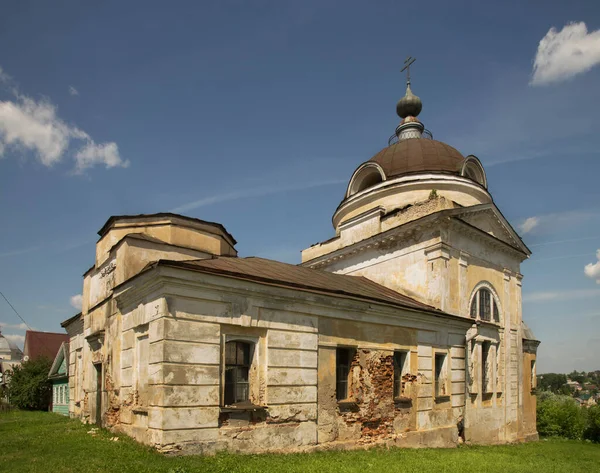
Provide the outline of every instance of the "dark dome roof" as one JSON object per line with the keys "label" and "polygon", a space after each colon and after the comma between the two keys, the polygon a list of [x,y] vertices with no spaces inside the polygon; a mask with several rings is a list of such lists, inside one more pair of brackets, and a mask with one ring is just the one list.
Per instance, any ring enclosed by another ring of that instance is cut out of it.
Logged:
{"label": "dark dome roof", "polygon": [[387,177],[397,176],[417,172],[448,172],[458,174],[465,159],[459,151],[449,145],[435,140],[420,138],[411,138],[402,140],[382,150],[369,160],[380,165]]}

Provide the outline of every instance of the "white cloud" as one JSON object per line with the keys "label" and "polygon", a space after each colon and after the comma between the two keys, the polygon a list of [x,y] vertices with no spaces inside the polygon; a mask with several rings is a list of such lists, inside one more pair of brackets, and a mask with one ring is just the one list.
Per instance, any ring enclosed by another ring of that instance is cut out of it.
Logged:
{"label": "white cloud", "polygon": [[74,86],[70,85],[68,89],[70,95],[73,96],[79,96],[79,92]]}
{"label": "white cloud", "polygon": [[82,294],[78,294],[73,296],[70,298],[70,303],[73,308],[80,311],[82,308]]}
{"label": "white cloud", "polygon": [[585,275],[590,278],[595,280],[597,284],[600,284],[600,249],[598,249],[596,255],[598,262],[594,263],[587,264],[584,269]]}
{"label": "white cloud", "polygon": [[537,302],[560,301],[576,299],[597,297],[600,296],[600,289],[577,289],[573,290],[540,292],[535,292],[524,294],[523,299],[524,302]]}
{"label": "white cloud", "polygon": [[[108,168],[119,166],[126,167],[129,163],[121,159],[116,143],[112,142],[96,144],[89,134],[72,125],[68,124],[58,117],[56,106],[46,99],[36,100],[21,94],[13,88],[11,91],[14,96],[14,100],[0,101],[0,157],[10,149],[23,152],[28,151],[33,152],[42,164],[49,167],[61,162],[65,157],[71,145],[77,141],[84,142],[74,156],[77,172],[97,164],[104,164]],[[0,68],[0,82],[9,83],[10,79]]]}
{"label": "white cloud", "polygon": [[562,212],[533,216],[526,219],[519,224],[517,226],[522,233],[530,233],[538,235],[547,234],[552,234],[567,228],[573,228],[592,219],[596,219],[600,216],[600,212],[596,210],[569,210]]}
{"label": "white cloud", "polygon": [[534,62],[532,78],[530,84],[535,85],[542,85],[565,80],[587,71],[596,65],[600,64],[600,29],[589,33],[584,22],[568,24],[559,32],[553,26],[540,42],[538,48]]}
{"label": "white cloud", "polygon": [[530,244],[527,246],[532,247],[546,246],[549,245],[560,244],[572,242],[576,242],[589,240],[600,239],[600,236],[592,236],[588,237],[584,237],[572,239],[568,239],[551,241],[547,241],[534,244]]}
{"label": "white cloud", "polygon": [[16,324],[10,324],[2,322],[0,322],[0,329],[11,329],[24,330],[28,330],[28,326],[24,323]]}
{"label": "white cloud", "polygon": [[75,154],[76,168],[77,171],[81,171],[97,164],[104,164],[106,168],[119,167],[129,167],[129,161],[123,161],[120,157],[117,144],[113,142],[101,144],[96,144],[91,140]]}
{"label": "white cloud", "polygon": [[3,336],[7,339],[16,343],[24,343],[25,338],[23,335],[11,334],[3,334]]}
{"label": "white cloud", "polygon": [[214,195],[210,196],[194,201],[188,203],[171,210],[171,212],[178,213],[186,212],[193,209],[214,204],[253,197],[263,196],[308,189],[325,186],[339,184],[347,182],[347,180],[335,179],[303,183],[302,184],[281,186],[265,186],[238,190],[227,193]]}
{"label": "white cloud", "polygon": [[539,225],[540,221],[539,217],[530,217],[525,220],[524,222],[519,225],[519,227],[522,233],[528,233],[532,231],[535,227]]}

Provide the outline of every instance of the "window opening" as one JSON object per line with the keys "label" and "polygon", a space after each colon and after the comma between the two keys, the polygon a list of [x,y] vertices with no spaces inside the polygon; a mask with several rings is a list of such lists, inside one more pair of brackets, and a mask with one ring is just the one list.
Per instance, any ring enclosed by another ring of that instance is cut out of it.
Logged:
{"label": "window opening", "polygon": [[492,293],[488,288],[483,287],[477,290],[471,302],[469,313],[470,317],[474,319],[479,319],[484,321],[488,321],[500,322],[500,313],[498,305]]}
{"label": "window opening", "polygon": [[435,383],[434,388],[436,397],[445,396],[446,394],[446,390],[444,372],[444,367],[446,356],[447,355],[439,353],[435,355]]}
{"label": "window opening", "polygon": [[490,386],[490,374],[489,359],[490,349],[491,345],[490,342],[482,342],[482,359],[481,363],[482,377],[482,392],[485,393],[491,392]]}
{"label": "window opening", "polygon": [[350,367],[354,352],[354,350],[347,348],[338,348],[336,352],[336,397],[338,401],[343,400],[348,398],[348,382],[350,371]]}
{"label": "window opening", "polygon": [[231,341],[226,343],[225,348],[225,380],[224,401],[225,405],[231,405],[249,400],[249,384],[250,356],[251,346],[249,343],[240,341]]}
{"label": "window opening", "polygon": [[491,295],[489,291],[485,289],[481,289],[479,292],[479,314],[481,319],[487,321],[491,321]]}
{"label": "window opening", "polygon": [[403,396],[405,391],[405,385],[402,377],[405,372],[405,367],[408,353],[405,351],[395,351],[394,354],[394,398],[398,398]]}

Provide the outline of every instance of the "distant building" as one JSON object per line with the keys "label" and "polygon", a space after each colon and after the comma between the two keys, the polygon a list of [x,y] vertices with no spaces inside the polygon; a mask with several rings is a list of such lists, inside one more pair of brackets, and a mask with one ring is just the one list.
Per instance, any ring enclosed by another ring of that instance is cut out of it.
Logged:
{"label": "distant building", "polygon": [[0,330],[0,386],[4,386],[6,383],[6,371],[10,370],[12,367],[21,363],[23,357],[23,353],[16,344],[2,335]]}
{"label": "distant building", "polygon": [[62,344],[69,341],[69,335],[66,333],[58,333],[35,331],[29,330],[26,331],[23,354],[23,360],[25,361],[38,359],[44,357],[53,360]]}
{"label": "distant building", "polygon": [[52,400],[51,411],[67,416],[69,415],[69,374],[68,370],[69,366],[69,343],[63,342],[60,347],[50,370],[48,377],[52,384]]}

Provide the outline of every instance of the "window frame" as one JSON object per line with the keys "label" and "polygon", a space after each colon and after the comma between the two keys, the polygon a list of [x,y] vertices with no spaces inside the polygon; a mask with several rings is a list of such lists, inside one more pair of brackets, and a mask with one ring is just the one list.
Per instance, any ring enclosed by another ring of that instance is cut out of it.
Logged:
{"label": "window frame", "polygon": [[[254,336],[233,334],[222,334],[221,340],[220,371],[220,407],[223,409],[233,409],[256,408],[261,407],[263,401],[262,396],[256,389],[260,384],[260,371],[258,366],[260,357],[260,342],[262,337],[258,336]],[[249,354],[248,381],[248,400],[231,404],[226,404],[225,400],[226,386],[226,347],[228,342],[243,342],[250,345]]]}
{"label": "window frame", "polygon": [[[393,355],[394,370],[393,377],[393,399],[400,399],[405,397],[405,387],[402,377],[409,371],[410,363],[409,361],[410,357],[410,350],[400,349],[402,350],[394,350]],[[397,358],[401,358],[399,363]]]}
{"label": "window frame", "polygon": [[[468,317],[473,320],[496,324],[502,324],[503,319],[498,294],[490,283],[483,281],[476,285],[472,292],[469,303],[468,312]],[[485,303],[482,304],[482,299],[480,294],[484,292],[489,293],[489,318],[487,318],[481,314],[482,306],[484,307]]]}
{"label": "window frame", "polygon": [[[433,377],[433,397],[437,400],[444,400],[450,397],[449,380],[449,370],[448,366],[450,357],[449,350],[434,350],[432,361]],[[443,361],[438,372],[438,358],[443,358]]]}
{"label": "window frame", "polygon": [[[489,341],[483,341],[481,344],[481,391],[482,395],[491,394],[494,392],[494,378],[493,368],[492,361],[493,363],[492,343]],[[492,390],[488,389],[488,384],[489,386],[491,382]]]}
{"label": "window frame", "polygon": [[[351,385],[351,373],[352,361],[356,355],[357,350],[356,347],[342,346],[336,347],[335,372],[335,394],[337,402],[346,402],[351,401],[350,397]],[[340,360],[342,352],[346,352],[347,356],[347,365],[341,365]],[[342,397],[340,390],[340,385],[345,385]],[[345,367],[345,371],[341,369]]]}
{"label": "window frame", "polygon": [[[229,406],[233,406],[250,401],[250,372],[252,364],[252,360],[253,344],[244,340],[230,340],[225,343],[225,360],[224,364],[225,370],[224,405]],[[234,346],[234,356],[235,360],[228,360],[229,353],[228,346]],[[245,386],[245,395],[240,395],[240,386]],[[228,371],[233,372],[232,379],[228,381]],[[231,385],[231,393],[229,393],[228,385]],[[233,396],[229,400],[228,396]],[[240,361],[240,353],[242,358]],[[243,378],[243,380],[238,379]]]}

